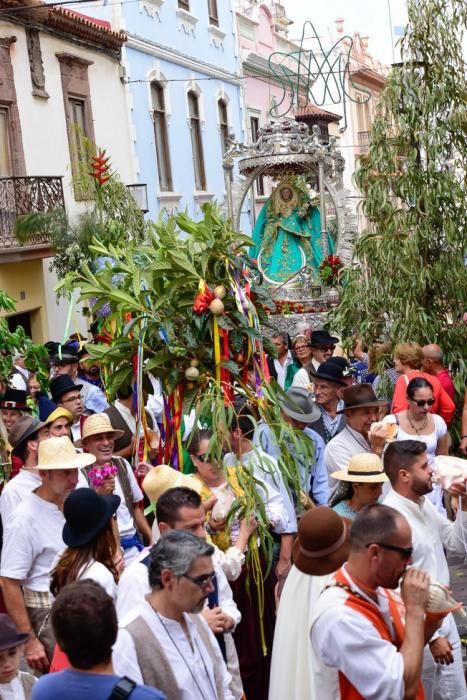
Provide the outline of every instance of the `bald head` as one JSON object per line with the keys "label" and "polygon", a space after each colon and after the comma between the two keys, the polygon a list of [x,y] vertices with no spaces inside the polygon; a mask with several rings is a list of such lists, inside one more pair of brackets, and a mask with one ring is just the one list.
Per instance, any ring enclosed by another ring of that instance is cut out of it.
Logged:
{"label": "bald head", "polygon": [[443,352],[440,346],[433,343],[434,344],[429,344],[423,347],[423,361],[422,366],[423,370],[429,373],[435,374],[439,370],[443,369]]}

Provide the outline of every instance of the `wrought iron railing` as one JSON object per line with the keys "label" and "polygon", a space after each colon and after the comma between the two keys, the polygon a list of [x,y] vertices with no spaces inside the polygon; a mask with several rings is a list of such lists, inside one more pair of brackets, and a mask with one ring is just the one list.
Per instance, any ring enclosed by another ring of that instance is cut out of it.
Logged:
{"label": "wrought iron railing", "polygon": [[[62,181],[62,177],[19,177],[13,176],[0,178],[0,255],[2,250],[16,247],[20,245],[15,235],[15,223],[18,216],[35,212],[45,212],[64,207],[64,199]],[[46,235],[39,235],[28,241],[28,246],[46,246],[50,241]]]}
{"label": "wrought iron railing", "polygon": [[369,131],[365,131],[363,132],[358,132],[357,136],[358,140],[358,145],[361,153],[365,153],[369,150],[370,142],[370,133]]}

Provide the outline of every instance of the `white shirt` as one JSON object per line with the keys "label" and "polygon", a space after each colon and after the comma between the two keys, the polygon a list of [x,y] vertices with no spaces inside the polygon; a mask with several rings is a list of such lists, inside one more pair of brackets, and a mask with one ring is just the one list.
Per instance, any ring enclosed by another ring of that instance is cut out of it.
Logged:
{"label": "white shirt", "polygon": [[[117,640],[113,648],[112,661],[115,674],[126,675],[139,684],[144,684],[132,637],[123,627],[139,616],[143,618],[153,634],[163,647],[164,652],[170,664],[180,690],[181,700],[218,700],[212,661],[194,624],[189,617],[184,615],[193,646],[191,646],[180,624],[173,620],[158,616],[149,604],[145,601],[130,612],[121,622]],[[225,700],[235,700],[229,688],[231,680],[217,642],[204,621],[200,616],[201,624],[204,624],[211,639],[212,648],[216,657],[216,665],[223,673],[223,688]]]}
{"label": "white shirt", "polygon": [[277,375],[277,381],[281,388],[284,389],[287,371],[289,365],[293,364],[293,359],[290,351],[288,351],[286,358],[283,364],[277,359],[274,359],[274,367],[276,371]]}
{"label": "white shirt", "polygon": [[[278,534],[297,532],[297,523],[294,505],[285,484],[277,462],[274,458],[265,453],[260,447],[241,455],[240,461],[253,472],[255,479],[261,483],[256,485],[256,490],[263,501],[269,520],[274,524],[273,531]],[[240,460],[232,452],[224,456],[224,467],[237,467]]]}
{"label": "white shirt", "polygon": [[[338,700],[341,696],[336,694],[335,670],[341,671],[365,700],[403,700],[405,693],[403,676],[404,672],[403,658],[394,644],[381,638],[375,627],[368,618],[345,604],[348,594],[343,588],[333,587],[325,590],[321,595],[315,608],[311,629],[312,646],[317,660],[315,678],[316,698]],[[392,620],[389,611],[389,603],[384,592],[377,588],[378,604],[368,597],[365,592],[357,587],[351,578],[347,575],[349,585],[380,612],[394,637]]]}
{"label": "white shirt", "polygon": [[[143,602],[150,589],[148,577],[148,566],[141,561],[149,554],[149,548],[145,548],[131,564],[125,568],[119,580],[117,602],[116,607],[119,620],[123,620],[132,610]],[[216,546],[212,559],[217,582],[219,607],[234,620],[235,626],[241,621],[241,614],[233,598],[232,591],[220,564],[219,550]]]}
{"label": "white shirt", "polygon": [[0,497],[0,514],[2,519],[3,527],[7,527],[9,521],[14,511],[20,503],[42,484],[42,481],[37,470],[33,470],[22,468],[16,476],[6,483]]}
{"label": "white shirt", "polygon": [[297,387],[308,388],[311,382],[308,373],[306,369],[302,367],[297,372],[294,376],[292,383],[292,387]]}
{"label": "white shirt", "polygon": [[325,462],[328,473],[330,486],[335,485],[336,481],[329,476],[333,471],[343,470],[347,471],[348,464],[352,456],[366,452],[370,452],[370,445],[361,433],[354,430],[347,424],[343,430],[330,440],[327,444],[325,450]]}
{"label": "white shirt", "polygon": [[[91,560],[86,567],[81,568],[75,580],[93,580],[102,586],[108,595],[112,597],[115,603],[117,595],[117,587],[112,574],[109,569],[101,563],[94,560]],[[55,557],[51,567],[51,571],[55,568],[61,558],[66,550],[67,549],[60,551],[60,554]],[[54,597],[50,594],[52,599]]]}
{"label": "white shirt", "polygon": [[13,680],[8,683],[0,683],[0,696],[1,700],[26,700],[23,685],[18,674]]}
{"label": "white shirt", "polygon": [[13,365],[13,369],[17,371],[10,375],[9,380],[9,385],[13,388],[24,391],[28,391],[28,384],[29,372],[27,369]]}
{"label": "white shirt", "polygon": [[62,537],[62,532],[65,521],[62,511],[54,504],[44,500],[32,492],[15,510],[13,516],[5,529],[3,547],[1,558],[0,575],[17,580],[25,587],[32,590],[45,592],[49,590],[49,574],[55,557],[65,547]]}

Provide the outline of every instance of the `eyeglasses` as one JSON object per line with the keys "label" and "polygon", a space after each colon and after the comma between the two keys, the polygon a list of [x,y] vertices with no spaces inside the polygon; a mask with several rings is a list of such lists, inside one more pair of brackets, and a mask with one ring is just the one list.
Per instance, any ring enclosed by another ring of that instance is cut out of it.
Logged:
{"label": "eyeglasses", "polygon": [[413,553],[413,547],[408,547],[406,548],[394,545],[377,542],[374,543],[369,543],[366,545],[367,549],[372,544],[376,544],[384,549],[391,551],[395,551],[399,553],[404,559],[409,560]]}
{"label": "eyeglasses", "polygon": [[63,403],[74,402],[81,401],[82,399],[81,395],[77,395],[77,396],[70,397],[66,399],[63,399]]}
{"label": "eyeglasses", "polygon": [[430,406],[430,407],[434,405],[435,401],[434,399],[421,400],[411,399],[409,400],[413,401],[418,407],[422,408],[426,405]]}
{"label": "eyeglasses", "polygon": [[216,575],[214,571],[213,573],[203,576],[193,577],[187,574],[182,574],[181,577],[186,578],[199,587],[204,588],[213,583]]}

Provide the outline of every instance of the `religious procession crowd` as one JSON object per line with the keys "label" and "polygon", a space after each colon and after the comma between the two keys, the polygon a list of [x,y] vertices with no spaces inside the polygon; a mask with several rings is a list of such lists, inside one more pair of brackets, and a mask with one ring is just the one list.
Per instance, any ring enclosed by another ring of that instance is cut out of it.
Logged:
{"label": "religious procession crowd", "polygon": [[[212,428],[201,425],[192,413],[182,416],[183,465],[177,470],[159,460],[164,439],[163,399],[157,377],[145,397],[147,430],[140,437],[132,383],[119,388],[116,400],[109,406],[102,384],[99,365],[73,337],[65,344],[48,343],[50,388],[46,395],[20,355],[15,355],[12,374],[0,400],[0,425],[6,461],[11,464],[0,494],[0,510],[3,532],[0,571],[3,612],[0,616],[0,698],[42,700],[88,698],[99,700],[166,698],[170,700],[332,700],[462,699],[467,697],[460,640],[453,613],[463,606],[450,595],[447,553],[467,554],[467,462],[458,456],[467,454],[467,397],[457,395],[440,346],[406,343],[393,347],[382,338],[367,351],[358,338],[348,358],[327,330],[313,330],[304,322],[297,325],[293,339],[278,331],[272,338],[278,356],[267,358],[268,373],[282,389],[277,395],[282,420],[304,436],[312,448],[308,458],[285,439],[283,444],[239,392],[221,464],[211,456]],[[245,504],[245,517],[231,517],[232,505],[248,499],[241,475],[249,472],[261,507],[252,513]],[[301,477],[299,488],[287,483],[277,464],[283,450],[290,451]],[[463,410],[460,444],[449,435],[457,404]],[[269,533],[266,553],[259,536],[259,521],[266,522]],[[393,359],[382,373],[375,370],[382,352]]]}

